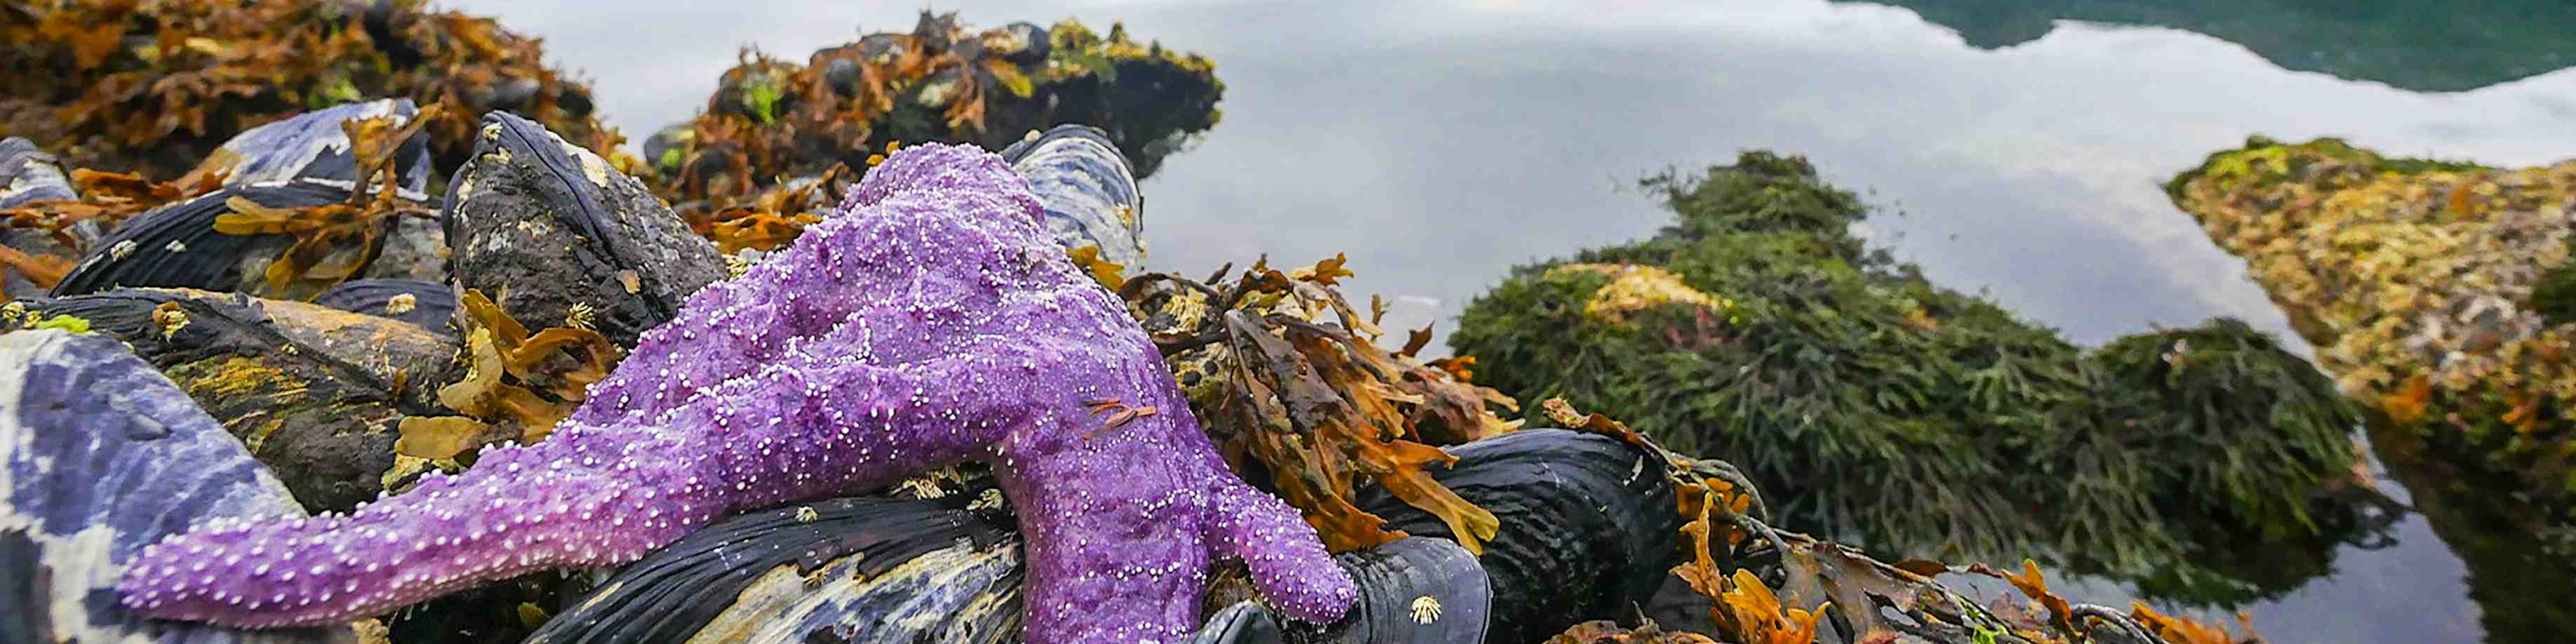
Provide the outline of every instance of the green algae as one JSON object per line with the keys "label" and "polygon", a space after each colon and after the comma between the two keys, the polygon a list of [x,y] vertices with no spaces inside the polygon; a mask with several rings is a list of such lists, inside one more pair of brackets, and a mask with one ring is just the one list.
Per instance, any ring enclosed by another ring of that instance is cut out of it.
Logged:
{"label": "green algae", "polygon": [[[1450,344],[1479,361],[1478,381],[1524,401],[1556,397],[1620,418],[1677,450],[1736,462],[1768,495],[1775,518],[1891,554],[2004,561],[2039,551],[2061,566],[2143,580],[2162,576],[2165,595],[2225,603],[2280,592],[2325,569],[2312,565],[2248,587],[2229,563],[2264,559],[2222,556],[2247,546],[2324,549],[2372,523],[2366,505],[2327,497],[2351,475],[2359,411],[2336,394],[2332,381],[2264,335],[2233,319],[2131,336],[2089,352],[1980,298],[1939,287],[1847,231],[1869,213],[1856,196],[1824,183],[1801,158],[1753,152],[1697,175],[1667,174],[1644,182],[1678,217],[1652,238],[1522,267],[1469,306]],[[1646,266],[1669,274],[1705,300],[1662,287],[1660,297],[1613,297],[1625,272]],[[1617,317],[1598,314],[1604,296],[1621,303]]]}

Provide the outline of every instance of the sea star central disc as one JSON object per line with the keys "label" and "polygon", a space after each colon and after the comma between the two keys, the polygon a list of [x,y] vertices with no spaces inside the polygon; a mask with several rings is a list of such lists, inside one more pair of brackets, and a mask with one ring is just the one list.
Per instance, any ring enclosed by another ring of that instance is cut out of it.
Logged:
{"label": "sea star central disc", "polygon": [[[539,445],[492,447],[462,476],[437,478],[352,514],[273,523],[211,526],[150,548],[119,585],[126,604],[151,615],[250,626],[326,624],[377,614],[462,588],[542,568],[610,566],[628,562],[722,515],[791,502],[879,489],[917,472],[971,460],[991,463],[1016,510],[1029,547],[1025,637],[1031,641],[1136,641],[1181,636],[1195,626],[1207,562],[1214,556],[1240,557],[1277,608],[1296,618],[1329,623],[1348,609],[1356,589],[1294,510],[1232,476],[1201,431],[1151,342],[1116,299],[1076,269],[1039,224],[1039,201],[1000,158],[969,147],[930,145],[905,150],[870,173],[834,216],[743,277],[696,293],[672,322],[652,330],[565,424]],[[1095,414],[1104,400],[1160,413]]]}

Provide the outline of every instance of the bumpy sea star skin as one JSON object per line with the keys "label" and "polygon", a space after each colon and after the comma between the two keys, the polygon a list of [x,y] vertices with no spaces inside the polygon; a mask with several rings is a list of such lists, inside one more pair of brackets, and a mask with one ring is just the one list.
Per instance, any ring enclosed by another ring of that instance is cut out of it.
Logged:
{"label": "bumpy sea star skin", "polygon": [[[331,623],[378,613],[473,585],[541,568],[623,564],[727,513],[885,487],[912,473],[973,459],[992,463],[1029,543],[1025,638],[1038,641],[1167,641],[1195,627],[1207,561],[1213,556],[1240,557],[1277,608],[1301,620],[1332,621],[1349,607],[1356,589],[1295,511],[1232,476],[1201,432],[1151,343],[1114,298],[1077,270],[1038,224],[1038,201],[998,157],[970,148],[932,145],[907,150],[870,173],[834,218],[810,228],[791,248],[742,277],[693,294],[674,320],[645,334],[636,350],[548,440],[534,446],[489,448],[463,476],[437,478],[349,515],[200,530],[147,550],[120,585],[126,604],[151,615],[253,626]],[[1159,410],[1106,430],[1087,404],[1111,398]]]}

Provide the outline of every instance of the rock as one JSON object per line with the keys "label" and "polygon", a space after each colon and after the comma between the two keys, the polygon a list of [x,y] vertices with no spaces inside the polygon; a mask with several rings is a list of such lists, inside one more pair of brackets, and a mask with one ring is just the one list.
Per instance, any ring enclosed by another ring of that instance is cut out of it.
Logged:
{"label": "rock", "polygon": [[458,173],[449,190],[443,225],[451,248],[449,283],[460,295],[469,289],[480,290],[514,318],[532,327],[594,328],[621,346],[632,346],[642,332],[669,320],[689,294],[724,277],[724,264],[711,243],[693,232],[637,180],[616,171],[603,159],[554,135],[538,124],[506,113],[487,114],[473,163]]}

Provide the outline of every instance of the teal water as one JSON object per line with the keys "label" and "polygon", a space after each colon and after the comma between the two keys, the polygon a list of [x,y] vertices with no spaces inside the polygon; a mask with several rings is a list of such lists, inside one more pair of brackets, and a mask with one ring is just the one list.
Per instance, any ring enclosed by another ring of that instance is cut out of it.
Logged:
{"label": "teal water", "polygon": [[[2298,343],[2237,260],[2217,250],[2156,184],[2255,133],[2291,141],[2332,134],[2383,152],[2522,167],[2576,156],[2576,70],[2576,5],[2532,0],[2495,3],[1891,0],[1886,4],[1734,0],[1675,7],[1629,2],[1286,3],[1134,1],[939,5],[977,26],[1076,17],[1212,57],[1228,87],[1222,124],[1146,183],[1149,267],[1196,273],[1263,253],[1296,264],[1349,252],[1354,292],[1388,295],[1395,326],[1451,325],[1461,306],[1515,264],[1651,234],[1667,215],[1624,186],[1659,168],[1725,162],[1746,147],[1807,154],[1829,179],[1882,207],[1864,233],[1921,265],[1936,284],[1985,291],[2006,307],[2088,345],[2149,328],[2233,315]],[[2380,547],[2279,554],[2282,559],[2331,559],[2330,570],[2244,608],[2272,642],[2561,642],[2570,631],[2566,562],[2525,558],[2451,491],[2407,489],[2441,477],[2402,464],[2375,472],[2387,494],[2445,510],[2400,521]],[[606,116],[635,139],[695,113],[740,46],[754,46],[791,60],[870,31],[908,31],[920,6],[765,2],[733,6],[675,1],[478,0],[446,3],[545,38],[554,63],[589,75]],[[2073,598],[2124,606],[2131,592],[2112,582],[2075,584]]]}

